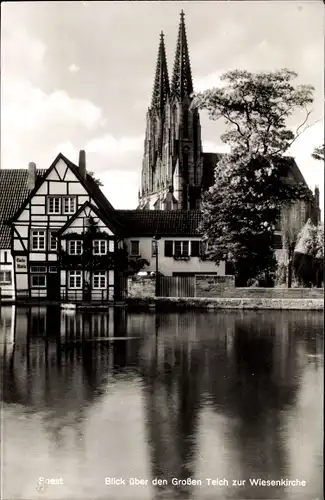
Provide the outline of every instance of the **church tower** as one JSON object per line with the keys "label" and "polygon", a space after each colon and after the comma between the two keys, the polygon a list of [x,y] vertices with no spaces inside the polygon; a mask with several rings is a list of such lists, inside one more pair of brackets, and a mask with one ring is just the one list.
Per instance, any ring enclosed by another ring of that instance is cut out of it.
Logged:
{"label": "church tower", "polygon": [[160,210],[191,209],[199,208],[201,196],[202,166],[203,162],[202,153],[200,120],[198,111],[191,109],[193,86],[184,19],[184,14],[182,11],[180,21],[171,86],[169,84],[164,39],[161,33],[151,106],[147,113],[147,120],[141,181],[141,187],[139,193],[139,208]]}

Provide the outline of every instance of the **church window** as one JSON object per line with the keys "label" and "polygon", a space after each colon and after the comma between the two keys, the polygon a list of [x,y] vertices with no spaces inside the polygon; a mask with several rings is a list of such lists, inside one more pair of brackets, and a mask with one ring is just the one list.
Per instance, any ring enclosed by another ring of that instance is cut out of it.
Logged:
{"label": "church window", "polygon": [[183,109],[183,135],[186,139],[188,137],[189,131],[189,122],[188,120],[189,116],[189,112],[187,107],[186,107],[184,108]]}

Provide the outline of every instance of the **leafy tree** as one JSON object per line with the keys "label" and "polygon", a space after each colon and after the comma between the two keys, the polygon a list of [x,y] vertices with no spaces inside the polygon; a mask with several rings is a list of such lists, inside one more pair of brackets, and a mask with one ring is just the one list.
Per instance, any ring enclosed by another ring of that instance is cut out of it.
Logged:
{"label": "leafy tree", "polygon": [[[235,70],[227,73],[220,79],[225,82],[224,88],[217,88],[194,95],[192,107],[207,110],[211,119],[216,120],[223,119],[229,127],[221,139],[230,146],[231,152],[220,160],[215,169],[215,183],[205,195],[203,201],[203,219],[201,229],[208,244],[208,256],[217,263],[227,259],[233,266],[237,285],[244,285],[257,276],[263,274],[269,275],[275,268],[273,241],[275,227],[280,215],[281,204],[290,200],[311,199],[311,192],[303,183],[294,185],[283,182],[289,164],[281,157],[303,131],[311,112],[306,107],[313,102],[313,88],[307,85],[293,86],[291,81],[298,75],[288,70],[254,74],[244,71]],[[286,121],[296,108],[305,110],[305,118],[295,132],[288,128]]]}
{"label": "leafy tree", "polygon": [[95,176],[94,172],[88,172],[88,175],[90,175],[98,186],[103,186],[103,184],[100,179],[95,178]]}
{"label": "leafy tree", "polygon": [[312,157],[317,160],[323,161],[324,163],[324,143],[323,145],[315,148],[312,154]]}
{"label": "leafy tree", "polygon": [[294,258],[294,267],[297,275],[305,286],[320,286],[323,280],[324,248],[324,224],[314,225],[310,219],[308,219],[298,236]]}

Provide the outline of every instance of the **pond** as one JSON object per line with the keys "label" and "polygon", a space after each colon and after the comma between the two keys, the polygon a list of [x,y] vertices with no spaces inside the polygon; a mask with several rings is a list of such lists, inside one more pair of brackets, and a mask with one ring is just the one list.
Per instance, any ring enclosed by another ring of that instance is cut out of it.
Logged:
{"label": "pond", "polygon": [[2,401],[2,499],[7,500],[44,498],[53,500],[136,499],[271,499],[314,500],[322,497],[323,444],[323,313],[312,311],[243,311],[206,312],[190,311],[174,313],[131,312],[118,308],[97,312],[80,312],[41,307],[29,308],[1,307],[1,361],[4,367]]}

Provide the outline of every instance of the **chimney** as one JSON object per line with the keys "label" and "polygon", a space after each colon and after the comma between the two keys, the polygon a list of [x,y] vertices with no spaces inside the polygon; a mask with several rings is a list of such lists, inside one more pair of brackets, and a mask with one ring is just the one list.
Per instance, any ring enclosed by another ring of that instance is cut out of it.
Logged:
{"label": "chimney", "polygon": [[28,183],[27,181],[28,188],[30,191],[34,189],[36,182],[36,165],[34,162],[30,162],[28,168]]}
{"label": "chimney", "polygon": [[86,154],[84,150],[80,150],[79,155],[79,172],[83,180],[84,179],[86,178]]}

